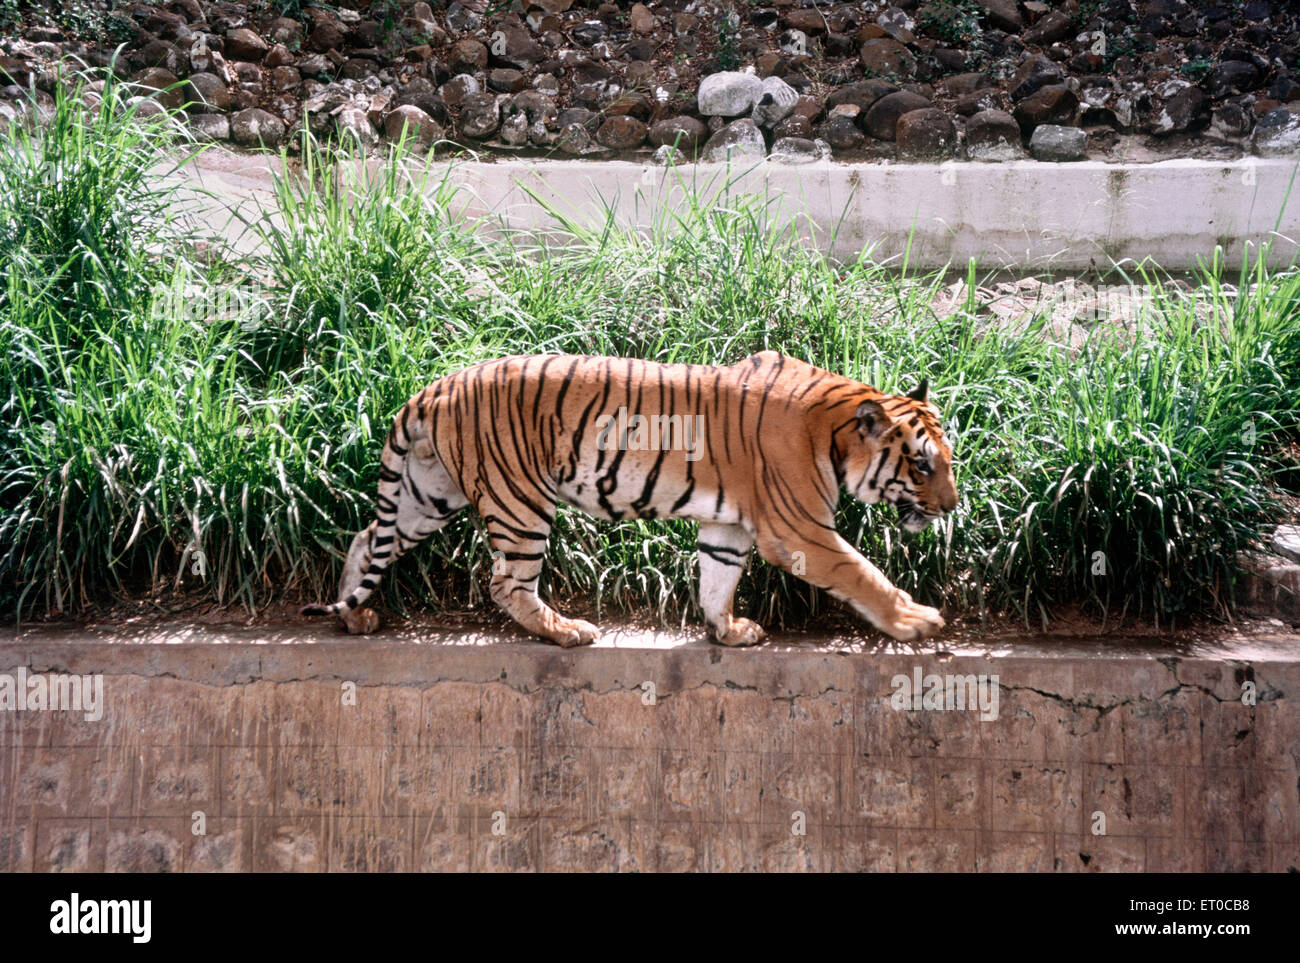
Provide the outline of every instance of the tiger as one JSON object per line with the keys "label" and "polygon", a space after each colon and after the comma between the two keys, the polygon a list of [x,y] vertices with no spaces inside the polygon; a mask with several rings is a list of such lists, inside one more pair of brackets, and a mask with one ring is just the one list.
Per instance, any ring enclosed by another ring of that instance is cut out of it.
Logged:
{"label": "tiger", "polygon": [[902,642],[932,637],[946,625],[938,609],[916,603],[836,531],[835,516],[841,488],[866,504],[882,502],[896,506],[903,529],[918,533],[954,509],[958,500],[951,451],[925,379],[905,395],[892,395],[774,351],[763,351],[731,366],[673,364],[599,356],[521,355],[486,361],[440,378],[413,396],[394,417],[381,453],[375,519],[352,540],[341,576],[337,602],[304,606],[302,615],[339,617],[351,634],[374,632],[381,621],[373,608],[363,607],[393,563],[471,504],[479,515],[493,556],[490,597],[527,631],[564,648],[592,643],[600,634],[595,624],[562,616],[542,599],[537,586],[557,508],[562,503],[604,520],[684,518],[698,523],[699,605],[714,641],[725,646],[752,646],[766,636],[761,625],[733,613],[734,595],[752,548],[767,562],[827,591],[876,628]]}

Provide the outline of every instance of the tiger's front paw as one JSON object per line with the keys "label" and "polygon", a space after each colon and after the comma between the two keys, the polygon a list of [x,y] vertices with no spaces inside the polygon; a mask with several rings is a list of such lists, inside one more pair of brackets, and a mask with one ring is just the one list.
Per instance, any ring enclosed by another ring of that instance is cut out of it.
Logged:
{"label": "tiger's front paw", "polygon": [[583,620],[565,619],[558,625],[554,634],[549,639],[562,647],[567,648],[592,644],[600,635],[600,630],[594,625]]}
{"label": "tiger's front paw", "polygon": [[743,618],[732,618],[726,631],[722,634],[715,630],[714,635],[715,641],[719,644],[731,647],[751,646],[761,641],[766,635],[765,630],[758,624],[751,620]]}
{"label": "tiger's front paw", "polygon": [[907,642],[920,640],[933,636],[942,630],[946,623],[937,609],[915,603],[907,593],[900,591],[892,623],[883,627],[886,632],[897,640]]}

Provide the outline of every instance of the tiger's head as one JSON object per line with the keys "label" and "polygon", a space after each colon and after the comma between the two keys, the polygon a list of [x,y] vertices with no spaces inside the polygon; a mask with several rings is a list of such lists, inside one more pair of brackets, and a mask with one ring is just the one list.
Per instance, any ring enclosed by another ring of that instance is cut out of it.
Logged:
{"label": "tiger's head", "polygon": [[856,498],[868,504],[885,501],[898,509],[903,528],[917,533],[956,507],[958,498],[953,470],[951,449],[944,436],[938,410],[929,400],[927,381],[923,379],[915,389],[905,395],[862,400],[856,411],[856,430],[861,443],[845,468],[844,481]]}

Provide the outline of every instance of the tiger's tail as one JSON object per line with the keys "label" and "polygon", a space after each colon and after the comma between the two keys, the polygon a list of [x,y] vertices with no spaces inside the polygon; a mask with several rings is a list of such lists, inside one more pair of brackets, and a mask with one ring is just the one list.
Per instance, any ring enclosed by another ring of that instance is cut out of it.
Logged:
{"label": "tiger's tail", "polygon": [[407,454],[414,445],[426,439],[427,432],[422,415],[424,392],[405,404],[394,419],[381,454],[375,520],[354,538],[342,575],[339,600],[331,604],[314,603],[301,607],[300,614],[306,616],[341,615],[362,605],[378,585],[385,571],[398,554],[397,518],[402,496],[402,480]]}

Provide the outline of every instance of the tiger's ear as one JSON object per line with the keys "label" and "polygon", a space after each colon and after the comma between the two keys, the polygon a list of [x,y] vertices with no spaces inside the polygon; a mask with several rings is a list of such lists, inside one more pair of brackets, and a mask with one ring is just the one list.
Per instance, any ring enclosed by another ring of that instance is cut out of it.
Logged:
{"label": "tiger's ear", "polygon": [[919,402],[924,403],[928,403],[928,379],[922,378],[915,388],[908,392],[906,397]]}
{"label": "tiger's ear", "polygon": [[871,400],[862,401],[856,411],[859,435],[865,440],[878,441],[892,426],[892,420],[879,403]]}

